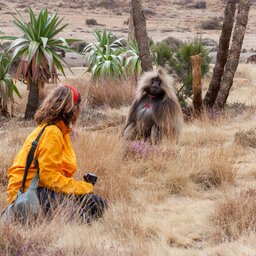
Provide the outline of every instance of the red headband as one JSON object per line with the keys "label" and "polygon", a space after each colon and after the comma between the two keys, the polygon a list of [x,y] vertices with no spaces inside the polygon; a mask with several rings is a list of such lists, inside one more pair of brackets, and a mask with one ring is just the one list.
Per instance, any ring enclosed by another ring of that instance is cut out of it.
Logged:
{"label": "red headband", "polygon": [[65,87],[69,87],[73,93],[73,101],[75,105],[78,101],[78,97],[79,98],[77,89],[70,85],[71,84],[66,84]]}

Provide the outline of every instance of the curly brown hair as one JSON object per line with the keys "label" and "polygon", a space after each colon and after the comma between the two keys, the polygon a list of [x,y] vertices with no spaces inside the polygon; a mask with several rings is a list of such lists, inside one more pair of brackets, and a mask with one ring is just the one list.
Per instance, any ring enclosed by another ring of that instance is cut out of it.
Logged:
{"label": "curly brown hair", "polygon": [[76,104],[74,104],[73,97],[73,93],[71,89],[69,87],[65,86],[60,86],[51,92],[45,99],[37,111],[35,115],[35,120],[39,125],[44,123],[47,124],[53,124],[61,120],[68,126],[71,124],[73,116],[73,112],[75,107],[79,107],[79,105],[81,101],[81,97],[79,93],[78,94],[78,100]]}

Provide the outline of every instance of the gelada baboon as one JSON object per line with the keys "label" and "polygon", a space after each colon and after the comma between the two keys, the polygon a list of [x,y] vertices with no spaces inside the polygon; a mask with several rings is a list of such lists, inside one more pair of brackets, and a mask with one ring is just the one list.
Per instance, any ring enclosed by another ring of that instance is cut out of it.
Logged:
{"label": "gelada baboon", "polygon": [[174,90],[172,77],[168,75],[166,71],[162,68],[157,69],[157,70],[144,73],[139,80],[135,99],[128,113],[124,130],[124,137],[128,140],[141,140],[148,141],[152,143],[159,143],[164,135],[170,138],[177,142],[178,138],[180,134],[183,122],[183,114]]}

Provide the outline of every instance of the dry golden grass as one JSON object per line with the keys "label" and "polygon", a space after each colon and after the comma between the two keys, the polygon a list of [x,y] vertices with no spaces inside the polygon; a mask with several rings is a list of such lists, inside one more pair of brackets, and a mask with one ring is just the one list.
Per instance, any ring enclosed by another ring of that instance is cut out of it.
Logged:
{"label": "dry golden grass", "polygon": [[[165,140],[147,156],[125,155],[126,145],[121,136],[122,124],[112,127],[104,124],[115,118],[121,120],[127,112],[128,107],[114,108],[106,107],[92,120],[88,119],[86,123],[81,122],[77,124],[78,137],[73,142],[79,168],[75,178],[81,179],[85,172],[94,172],[100,177],[95,187],[95,193],[107,197],[109,204],[109,208],[102,219],[89,225],[82,225],[77,220],[70,223],[66,221],[64,208],[59,211],[51,222],[40,219],[31,226],[10,225],[0,222],[0,255],[130,255],[173,255],[177,256],[204,255],[254,255],[256,250],[255,241],[255,221],[256,217],[255,198],[255,189],[247,190],[255,187],[255,152],[253,148],[246,148],[235,142],[235,133],[255,128],[255,120],[252,107],[241,110],[236,105],[213,118],[208,116],[186,122],[180,141],[176,146]],[[33,122],[28,123],[16,118],[0,126],[1,149],[0,154],[1,169],[0,182],[0,211],[8,204],[5,198],[6,179],[5,174],[26,137],[33,128]],[[69,81],[78,86],[85,98],[89,93],[83,78]],[[245,87],[252,93],[255,89],[252,84],[242,83],[240,88],[238,79],[234,87],[240,89]],[[85,113],[88,105],[85,101],[81,112]],[[235,98],[236,90],[232,90],[231,97]],[[92,129],[98,122],[103,126]],[[17,109],[16,113],[22,114],[22,109]],[[47,85],[47,90],[51,89],[53,85]],[[25,106],[23,99],[19,106]],[[249,80],[247,74],[243,73],[244,77]],[[98,91],[99,95],[106,93]]]}
{"label": "dry golden grass", "polygon": [[228,196],[224,201],[218,202],[217,201],[215,213],[213,216],[213,221],[216,226],[216,238],[222,239],[229,239],[227,240],[237,239],[243,234],[250,234],[251,232],[255,232],[256,228],[256,188],[247,189],[234,194],[232,197]]}
{"label": "dry golden grass", "polygon": [[95,106],[108,105],[108,106],[117,108],[118,107],[131,104],[132,101],[134,97],[135,85],[136,84],[131,81],[107,81],[104,83],[95,83],[97,84],[91,86],[89,92],[88,99],[89,103],[91,106]]}
{"label": "dry golden grass", "polygon": [[125,105],[129,105],[132,101],[134,96],[135,90],[135,85],[134,81],[128,79],[123,81],[118,80],[102,81],[93,81],[88,78],[84,78],[76,79],[68,79],[67,83],[69,82],[77,87],[81,93],[84,99],[87,99],[87,106],[95,107],[104,106],[109,106],[115,108]]}
{"label": "dry golden grass", "polygon": [[217,188],[223,186],[227,183],[231,183],[231,184],[235,182],[236,174],[237,173],[235,163],[236,165],[236,159],[239,155],[234,145],[226,147],[213,148],[208,152],[206,152],[197,159],[191,162],[198,164],[197,171],[192,174],[191,177],[193,181],[205,190],[213,188]]}
{"label": "dry golden grass", "polygon": [[254,129],[246,131],[241,131],[237,133],[236,132],[235,138],[236,142],[240,144],[245,147],[249,147],[256,148],[256,130]]}

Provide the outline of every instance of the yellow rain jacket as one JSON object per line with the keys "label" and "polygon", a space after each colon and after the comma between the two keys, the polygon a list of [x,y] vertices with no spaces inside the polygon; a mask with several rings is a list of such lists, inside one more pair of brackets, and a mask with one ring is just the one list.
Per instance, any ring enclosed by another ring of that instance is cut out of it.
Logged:
{"label": "yellow rain jacket", "polygon": [[[70,129],[65,125],[63,121],[59,121],[54,125],[47,126],[44,131],[40,139],[34,155],[38,160],[40,170],[39,174],[40,180],[39,186],[42,186],[57,192],[61,192],[67,194],[75,194],[79,195],[93,192],[93,185],[83,181],[78,181],[73,178],[72,177],[77,168],[75,154],[73,150],[69,135]],[[35,140],[44,125],[41,125],[36,128],[27,138],[21,149],[15,159],[12,166],[8,169],[8,184],[7,193],[9,204],[16,198],[17,193],[21,187],[25,167],[27,156],[32,144],[32,141]],[[33,160],[29,169],[25,186],[25,190],[29,187],[30,183],[37,171]]]}

